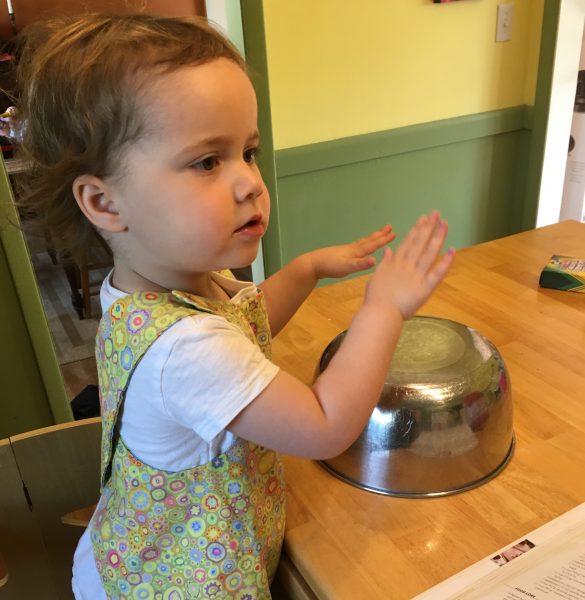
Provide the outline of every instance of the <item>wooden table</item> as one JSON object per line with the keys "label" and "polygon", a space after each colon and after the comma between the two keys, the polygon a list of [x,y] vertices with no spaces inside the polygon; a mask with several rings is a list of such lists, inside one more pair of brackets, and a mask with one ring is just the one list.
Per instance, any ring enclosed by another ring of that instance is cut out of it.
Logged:
{"label": "wooden table", "polygon": [[[331,476],[316,463],[285,456],[288,490],[283,582],[292,598],[407,600],[510,542],[585,501],[585,294],[538,288],[539,273],[553,253],[585,258],[585,224],[569,221],[461,250],[449,275],[420,313],[456,320],[470,326],[489,338],[499,349],[509,369],[513,393],[516,448],[511,462],[497,478],[471,491],[442,498],[404,499],[373,494],[353,487]],[[317,289],[274,342],[274,361],[309,384],[324,346],[338,333],[346,328],[362,299],[366,276]]]}

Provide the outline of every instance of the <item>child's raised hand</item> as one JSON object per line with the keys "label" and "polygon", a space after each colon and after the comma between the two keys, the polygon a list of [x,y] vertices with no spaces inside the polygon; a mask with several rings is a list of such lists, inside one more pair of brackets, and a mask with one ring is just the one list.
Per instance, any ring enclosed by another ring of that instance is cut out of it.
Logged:
{"label": "child's raised hand", "polygon": [[437,211],[427,215],[422,215],[395,252],[387,249],[375,272],[369,280],[365,299],[366,303],[372,303],[398,309],[404,319],[411,317],[422,304],[428,299],[432,292],[445,276],[453,260],[454,252],[451,248],[440,260],[439,254],[447,233],[447,223],[441,220]]}
{"label": "child's raised hand", "polygon": [[310,252],[308,255],[311,260],[316,278],[321,279],[327,277],[343,277],[352,273],[373,267],[376,261],[372,254],[377,250],[385,246],[393,240],[395,236],[390,225],[386,225],[379,230],[351,243],[323,248]]}
{"label": "child's raised hand", "polygon": [[[394,254],[389,248],[368,281],[364,302],[355,314],[338,351],[310,388],[282,369],[263,392],[240,413],[227,428],[236,435],[282,452],[320,459],[339,455],[359,436],[378,401],[401,330],[403,319],[410,317],[428,297],[445,275],[453,259],[452,250],[440,259],[439,254],[448,229],[436,212],[420,218]],[[355,264],[368,259],[368,253],[386,244],[393,235],[389,227],[385,228],[353,244],[323,250],[321,267],[328,274],[352,271],[339,265]],[[293,262],[291,268],[297,273],[304,270]],[[298,286],[283,288],[294,293]]]}

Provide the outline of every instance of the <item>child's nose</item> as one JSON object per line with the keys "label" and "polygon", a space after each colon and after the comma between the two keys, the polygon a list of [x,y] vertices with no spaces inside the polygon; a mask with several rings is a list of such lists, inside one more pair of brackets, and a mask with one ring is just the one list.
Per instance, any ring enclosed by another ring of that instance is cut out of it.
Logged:
{"label": "child's nose", "polygon": [[236,180],[235,185],[235,197],[237,202],[243,202],[247,200],[254,199],[260,195],[264,191],[264,186],[262,178],[258,170],[246,164],[246,168],[241,171]]}

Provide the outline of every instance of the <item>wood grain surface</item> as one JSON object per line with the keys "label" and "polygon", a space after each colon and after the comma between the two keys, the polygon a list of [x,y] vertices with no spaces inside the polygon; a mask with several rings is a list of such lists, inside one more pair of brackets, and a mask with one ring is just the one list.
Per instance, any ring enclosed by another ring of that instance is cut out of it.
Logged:
{"label": "wood grain surface", "polygon": [[[512,383],[516,448],[510,464],[494,479],[471,491],[440,498],[405,499],[378,495],[357,489],[329,475],[317,463],[285,456],[288,490],[285,554],[315,596],[322,600],[364,599],[407,600],[585,500],[585,294],[538,288],[539,273],[554,253],[585,258],[585,224],[569,221],[489,242],[460,251],[449,276],[419,313],[452,319],[472,327],[492,341],[504,357]],[[361,301],[367,280],[367,276],[317,289],[274,342],[274,362],[309,384],[316,365],[328,341],[348,326]]]}

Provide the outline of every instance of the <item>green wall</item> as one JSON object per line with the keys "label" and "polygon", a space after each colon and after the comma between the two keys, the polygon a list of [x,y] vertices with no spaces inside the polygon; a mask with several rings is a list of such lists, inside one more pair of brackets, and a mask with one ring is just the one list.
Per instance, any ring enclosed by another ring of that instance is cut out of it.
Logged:
{"label": "green wall", "polygon": [[276,165],[278,188],[279,219],[287,225],[280,230],[280,248],[285,263],[298,254],[319,246],[344,242],[363,235],[387,222],[392,224],[399,239],[422,213],[437,208],[452,225],[448,243],[459,248],[519,231],[524,210],[523,201],[526,176],[518,158],[525,152],[529,132],[525,125],[525,107],[516,108],[407,127],[289,149],[276,151]]}

